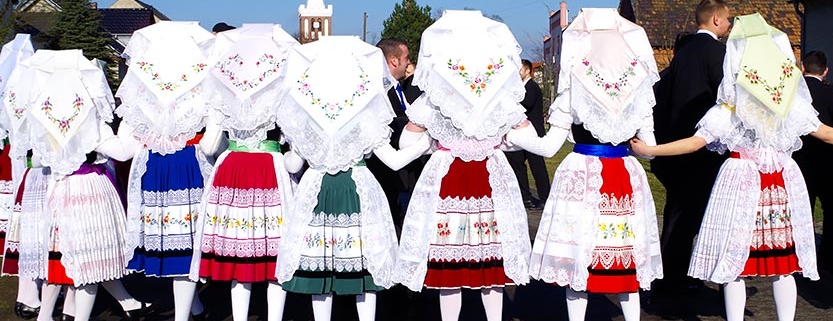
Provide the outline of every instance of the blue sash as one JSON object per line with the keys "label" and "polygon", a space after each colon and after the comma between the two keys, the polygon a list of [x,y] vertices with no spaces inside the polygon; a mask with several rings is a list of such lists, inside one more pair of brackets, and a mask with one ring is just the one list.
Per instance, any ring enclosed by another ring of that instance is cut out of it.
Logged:
{"label": "blue sash", "polygon": [[592,156],[603,158],[620,158],[628,156],[628,145],[624,144],[616,146],[607,145],[585,144],[575,144],[573,152],[578,153],[583,155]]}

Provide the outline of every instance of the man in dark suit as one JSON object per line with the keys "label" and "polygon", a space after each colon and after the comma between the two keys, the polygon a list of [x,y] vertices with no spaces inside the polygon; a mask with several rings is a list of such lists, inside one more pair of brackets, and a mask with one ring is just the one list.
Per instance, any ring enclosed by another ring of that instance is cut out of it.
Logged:
{"label": "man in dark suit", "polygon": [[[550,181],[546,166],[543,157],[523,150],[506,153],[507,158],[518,180],[524,203],[527,209],[542,209],[543,205],[542,200],[546,200],[549,194],[550,186]],[[523,59],[520,71],[521,77],[525,83],[525,88],[526,92],[521,104],[526,110],[526,116],[535,129],[539,137],[544,137],[543,95],[539,85],[532,79],[533,71],[532,64],[529,60]],[[530,191],[530,187],[527,172],[527,160],[535,182],[538,198],[533,197]]]}
{"label": "man in dark suit", "polygon": [[[398,171],[391,170],[376,157],[372,156],[366,161],[368,169],[374,174],[386,195],[398,235],[400,233],[410,191],[415,183],[418,172],[421,168],[419,159]],[[390,125],[393,131],[391,135],[391,145],[395,148],[399,148],[398,142],[401,134],[408,122],[408,118],[405,113],[406,107],[420,95],[411,90],[407,96],[398,82],[388,93],[388,97],[391,103],[395,116]],[[377,45],[382,51],[390,71],[394,78],[401,82],[405,77],[405,71],[410,62],[408,57],[409,51],[405,42],[397,39],[383,39]]]}
{"label": "man in dark suit", "polygon": [[[723,77],[723,61],[726,48],[719,38],[728,35],[731,25],[729,8],[724,0],[702,0],[694,12],[699,31],[680,42],[681,47],[675,49],[676,53],[664,77],[656,86],[657,104],[654,109],[655,133],[658,144],[666,143],[691,136],[695,133],[697,123],[716,102],[718,87]],[[686,289],[699,287],[703,283],[686,277],[694,239],[699,230],[715,178],[726,156],[711,152],[704,148],[692,154],[672,157],[658,157],[651,162],[652,170],[666,189],[666,203],[663,214],[663,226],[661,242],[664,276],[655,286],[655,292],[666,298],[682,296]]]}
{"label": "man in dark suit", "polygon": [[[793,155],[803,174],[806,182],[811,205],[815,205],[816,197],[820,201],[823,212],[823,230],[821,243],[818,253],[818,265],[820,269],[833,273],[833,185],[833,169],[830,165],[830,160],[833,156],[833,147],[810,135],[802,136],[803,147]],[[829,126],[833,125],[833,87],[822,82],[828,72],[826,55],[819,51],[811,51],[805,55],[802,61],[802,70],[820,121]],[[827,215],[827,210],[831,210],[831,214]]]}

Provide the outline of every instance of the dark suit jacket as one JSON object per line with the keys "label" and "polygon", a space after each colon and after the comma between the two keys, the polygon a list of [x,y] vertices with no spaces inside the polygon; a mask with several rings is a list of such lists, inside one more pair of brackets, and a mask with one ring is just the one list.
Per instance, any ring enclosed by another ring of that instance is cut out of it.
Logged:
{"label": "dark suit jacket", "polygon": [[521,102],[521,104],[526,110],[526,116],[536,130],[539,137],[544,136],[544,127],[543,104],[543,94],[538,84],[532,79],[531,79],[526,82],[525,87],[526,92],[524,98]]}
{"label": "dark suit jacket", "polygon": [[[680,46],[663,78],[655,86],[657,104],[654,108],[655,135],[658,143],[665,143],[692,136],[696,131],[696,124],[716,102],[718,87],[723,77],[723,62],[726,46],[707,34],[699,33],[688,36],[684,41],[680,41]],[[678,174],[682,168],[719,168],[725,157],[702,149],[694,154],[670,157],[658,157],[652,161],[652,168],[662,182],[667,174]]]}
{"label": "dark suit jacket", "polygon": [[[803,148],[793,154],[795,160],[806,170],[805,165],[823,165],[829,163],[830,157],[833,157],[833,147],[810,135],[806,135],[801,137],[803,144]],[[824,125],[833,126],[833,87],[825,84],[813,77],[805,77],[806,82],[813,100],[813,106],[819,114],[819,119]]]}

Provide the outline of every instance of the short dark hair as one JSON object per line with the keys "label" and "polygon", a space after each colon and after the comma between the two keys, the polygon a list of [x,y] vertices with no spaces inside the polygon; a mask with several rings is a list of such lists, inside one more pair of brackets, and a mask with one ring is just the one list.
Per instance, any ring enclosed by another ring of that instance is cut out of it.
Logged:
{"label": "short dark hair", "polygon": [[820,51],[811,51],[804,56],[802,63],[804,67],[805,73],[817,75],[820,75],[824,73],[825,68],[827,68],[827,58],[824,52]]}
{"label": "short dark hair", "polygon": [[728,9],[728,6],[725,0],[702,0],[697,6],[695,10],[695,20],[698,25],[706,24],[710,18],[711,19],[713,15],[724,9]]}
{"label": "short dark hair", "polygon": [[407,43],[400,39],[391,38],[387,38],[379,41],[375,46],[382,50],[384,57],[388,58],[392,56],[399,57],[403,52],[400,45],[405,45],[407,48]]}
{"label": "short dark hair", "polygon": [[533,65],[530,60],[526,59],[522,59],[521,61],[522,67],[525,67],[529,69],[531,73],[533,71]]}
{"label": "short dark hair", "polygon": [[236,27],[228,25],[228,24],[224,22],[220,22],[220,23],[215,24],[212,29],[212,33],[213,32],[217,33],[226,31],[236,29]]}

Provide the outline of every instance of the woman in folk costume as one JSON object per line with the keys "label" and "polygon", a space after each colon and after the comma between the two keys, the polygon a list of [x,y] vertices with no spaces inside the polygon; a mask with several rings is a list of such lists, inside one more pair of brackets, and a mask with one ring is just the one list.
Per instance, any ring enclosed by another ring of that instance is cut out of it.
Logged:
{"label": "woman in folk costume", "polygon": [[636,135],[649,143],[654,143],[652,110],[655,103],[652,85],[659,79],[653,53],[644,29],[622,18],[615,9],[583,9],[564,33],[558,97],[552,106],[548,122],[552,125],[546,136],[540,138],[531,126],[522,126],[507,135],[507,142],[546,157],[552,157],[560,148],[570,132],[576,144],[572,153],[567,156],[555,171],[552,191],[546,203],[533,247],[530,265],[530,277],[566,287],[567,308],[570,320],[585,320],[588,293],[618,294],[625,320],[636,320],[640,318],[639,288],[649,289],[652,281],[662,277],[662,269],[655,207],[645,171],[640,163],[628,154],[628,140]]}
{"label": "woman in folk costume", "polygon": [[[44,286],[40,319],[46,320],[51,317],[51,312],[61,284],[70,285],[77,289],[75,301],[75,318],[86,321],[90,315],[99,283],[120,279],[126,272],[124,267],[133,253],[126,241],[124,211],[117,192],[103,165],[109,156],[119,160],[128,160],[139,146],[133,140],[115,137],[112,130],[105,122],[112,120],[114,100],[103,72],[83,56],[80,50],[51,51],[39,50],[28,61],[29,75],[23,77],[22,85],[28,83],[33,89],[25,96],[17,97],[23,105],[28,107],[24,112],[28,118],[26,132],[20,134],[27,136],[35,158],[39,158],[42,165],[50,167],[52,172],[43,219],[48,221],[47,244],[49,261],[46,265],[48,285]],[[131,305],[141,308],[143,304],[129,297]]]}
{"label": "woman in folk costume", "polygon": [[[355,295],[360,320],[375,320],[376,292],[392,286],[397,244],[395,231],[386,198],[378,182],[364,164],[364,158],[372,153],[394,170],[401,168],[429,149],[428,139],[422,135],[412,135],[412,147],[396,151],[389,144],[390,130],[388,126],[394,115],[386,93],[395,84],[381,51],[353,36],[331,36],[292,49],[287,59],[287,68],[278,115],[293,115],[277,118],[277,123],[293,146],[288,158],[298,160],[298,156],[310,163],[296,190],[295,198],[284,220],[283,234],[279,249],[277,277],[287,291],[312,295],[315,321],[329,321],[332,317],[332,295]],[[292,171],[300,169],[301,162],[293,162]]]}
{"label": "woman in folk costume", "polygon": [[[196,292],[196,283],[188,279],[193,254],[196,225],[192,223],[201,215],[199,205],[203,195],[204,184],[211,172],[212,167],[206,156],[215,152],[221,137],[218,124],[212,118],[208,97],[203,84],[212,65],[211,52],[214,36],[194,22],[174,22],[164,21],[136,31],[124,52],[129,69],[116,94],[123,102],[115,112],[124,119],[120,126],[128,127],[127,131],[145,145],[133,158],[128,185],[128,243],[135,248],[135,256],[127,267],[131,270],[142,271],[147,276],[172,278],[176,321],[188,320],[191,314],[199,318],[204,316],[204,308]],[[197,133],[205,127],[207,140]]]}
{"label": "woman in folk costume", "polygon": [[693,253],[688,275],[703,280],[724,284],[724,297],[728,320],[743,320],[746,294],[743,277],[768,277],[772,282],[778,320],[791,320],[795,317],[796,287],[792,274],[798,272],[813,280],[819,279],[816,264],[812,210],[803,176],[790,154],[801,147],[800,135],[810,134],[833,145],[833,128],[820,123],[812,106],[809,90],[796,65],[788,38],[784,33],[768,25],[759,14],[736,17],[729,37],[723,68],[725,76],[719,88],[717,104],[699,121],[697,133],[692,137],[653,147],[646,146],[641,140],[633,139],[632,149],[639,154],[662,156],[689,153],[706,146],[713,151],[731,153],[731,157],[725,161],[717,177]]}
{"label": "woman in folk costume", "polygon": [[528,282],[528,261],[530,250],[526,212],[515,175],[500,147],[505,133],[525,120],[524,108],[519,104],[524,95],[524,85],[518,73],[521,63],[519,46],[506,25],[486,18],[478,11],[448,11],[424,32],[413,83],[426,92],[406,110],[410,121],[402,136],[426,131],[437,143],[437,150],[426,164],[414,190],[403,226],[395,279],[415,292],[425,287],[440,290],[440,307],[443,320],[457,320],[461,307],[461,288],[480,289],[488,320],[502,320],[503,286],[510,284],[524,284]]}
{"label": "woman in folk costume", "polygon": [[214,50],[219,58],[207,81],[207,87],[213,95],[212,102],[220,116],[222,129],[229,133],[229,148],[218,159],[214,172],[208,182],[201,209],[204,215],[199,218],[191,274],[192,279],[203,278],[220,281],[231,281],[232,311],[235,320],[247,320],[252,283],[267,282],[268,320],[281,320],[286,295],[275,276],[284,210],[292,202],[291,183],[280,148],[280,132],[276,127],[278,96],[288,51],[299,43],[278,25],[253,24],[218,34]]}
{"label": "woman in folk costume", "polygon": [[[18,275],[18,284],[17,297],[15,305],[15,314],[19,317],[26,319],[32,318],[37,315],[40,302],[39,290],[41,281],[32,277],[31,273],[21,273],[19,265],[21,237],[30,236],[21,232],[22,198],[24,191],[24,182],[28,176],[28,172],[25,152],[13,158],[12,147],[9,143],[10,138],[6,138],[0,158],[0,199],[3,213],[7,212],[11,214],[6,233],[2,269],[2,275]],[[15,102],[17,93],[8,93],[6,89],[13,71],[21,62],[29,58],[34,53],[29,34],[18,34],[12,41],[4,45],[0,54],[0,95],[3,99],[4,107],[0,114],[0,136],[15,136],[16,130],[15,125],[20,125],[19,121],[12,122],[15,107],[10,108],[6,102]],[[41,184],[29,183],[36,190],[40,186],[45,194],[46,180],[41,180]],[[27,222],[32,222],[32,216],[27,215]],[[44,204],[42,196],[39,203]]]}

